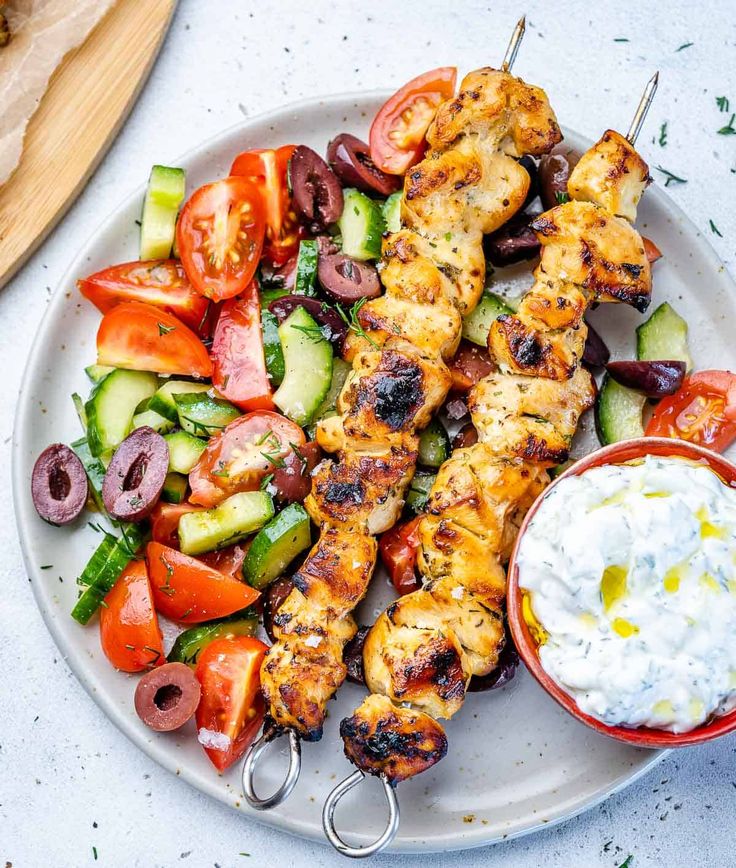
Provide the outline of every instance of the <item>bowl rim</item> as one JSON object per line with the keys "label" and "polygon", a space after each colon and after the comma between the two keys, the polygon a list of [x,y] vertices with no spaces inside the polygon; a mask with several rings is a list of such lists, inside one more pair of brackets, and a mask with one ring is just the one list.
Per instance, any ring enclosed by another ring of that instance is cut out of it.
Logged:
{"label": "bowl rim", "polygon": [[706,464],[729,486],[736,488],[736,465],[722,455],[687,441],[658,437],[643,437],[607,445],[580,458],[553,480],[530,507],[518,532],[508,565],[507,600],[507,615],[510,632],[520,656],[527,668],[546,693],[571,715],[595,731],[622,742],[644,748],[670,748],[697,745],[736,731],[736,709],[685,733],[675,733],[649,727],[631,728],[606,724],[582,711],[573,697],[554,681],[541,664],[536,643],[522,614],[522,596],[519,584],[519,568],[516,562],[521,542],[530,523],[542,503],[554,488],[564,479],[582,474],[593,467],[623,463],[650,455],[659,455],[688,458]]}

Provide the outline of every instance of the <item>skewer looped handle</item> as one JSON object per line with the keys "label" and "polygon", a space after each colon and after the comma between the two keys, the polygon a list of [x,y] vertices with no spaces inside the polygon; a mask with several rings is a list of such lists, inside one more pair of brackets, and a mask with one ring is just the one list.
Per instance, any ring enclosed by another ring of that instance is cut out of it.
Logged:
{"label": "skewer looped handle", "polygon": [[388,846],[394,838],[399,828],[400,815],[398,799],[394,788],[383,773],[379,776],[382,784],[389,811],[388,823],[383,833],[373,842],[365,846],[354,847],[346,844],[338,834],[334,824],[334,813],[338,803],[350,790],[361,783],[365,777],[365,772],[357,770],[334,788],[328,797],[324,805],[322,818],[324,832],[329,841],[338,852],[345,856],[353,858],[363,858],[372,856],[380,852]]}
{"label": "skewer looped handle", "polygon": [[256,793],[254,787],[254,777],[257,764],[261,755],[268,745],[275,738],[269,738],[265,732],[251,746],[246,755],[242,771],[242,784],[246,800],[251,807],[257,810],[267,810],[280,804],[288,798],[299,778],[301,767],[301,750],[299,737],[294,730],[288,730],[289,746],[289,764],[286,776],[282,784],[270,797],[260,798]]}

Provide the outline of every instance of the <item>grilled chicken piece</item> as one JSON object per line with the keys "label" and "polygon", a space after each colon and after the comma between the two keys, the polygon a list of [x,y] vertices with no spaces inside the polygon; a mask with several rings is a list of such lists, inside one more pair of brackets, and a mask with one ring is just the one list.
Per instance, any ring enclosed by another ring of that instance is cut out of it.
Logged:
{"label": "grilled chicken piece", "polygon": [[406,708],[396,707],[386,696],[372,695],[367,697],[352,716],[341,721],[340,734],[343,739],[346,756],[362,770],[374,775],[384,774],[393,786],[404,780],[428,769],[443,758],[447,751],[447,739],[441,726],[428,715]]}
{"label": "grilled chicken piece", "polygon": [[11,40],[12,36],[7,18],[4,12],[4,8],[0,8],[0,48],[5,47]]}
{"label": "grilled chicken piece", "polygon": [[625,218],[632,223],[635,219],[637,206],[645,189],[652,182],[647,165],[626,138],[612,130],[608,130],[596,145],[585,153],[572,171],[568,184],[569,195],[574,200],[594,202],[610,214]]}

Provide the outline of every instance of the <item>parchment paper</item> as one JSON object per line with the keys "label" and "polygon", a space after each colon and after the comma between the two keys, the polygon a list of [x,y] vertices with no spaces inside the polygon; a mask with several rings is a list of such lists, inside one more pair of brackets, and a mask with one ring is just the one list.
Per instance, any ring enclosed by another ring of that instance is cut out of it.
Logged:
{"label": "parchment paper", "polygon": [[0,49],[0,186],[6,181],[19,162],[26,127],[47,87],[50,77],[65,55],[74,48],[81,45],[94,27],[114,4],[115,0],[9,0],[4,7],[1,0],[0,5],[9,23],[12,35],[11,43]]}

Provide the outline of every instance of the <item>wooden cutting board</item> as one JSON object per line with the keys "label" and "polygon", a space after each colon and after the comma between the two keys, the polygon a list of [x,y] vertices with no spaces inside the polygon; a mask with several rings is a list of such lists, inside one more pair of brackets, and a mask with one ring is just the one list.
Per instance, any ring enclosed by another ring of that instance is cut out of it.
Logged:
{"label": "wooden cutting board", "polygon": [[6,283],[40,244],[72,203],[109,147],[135,101],[151,69],[169,25],[177,0],[119,0],[82,45],[68,54],[55,72],[41,101],[27,128],[21,160],[15,172],[0,190],[0,288]]}

